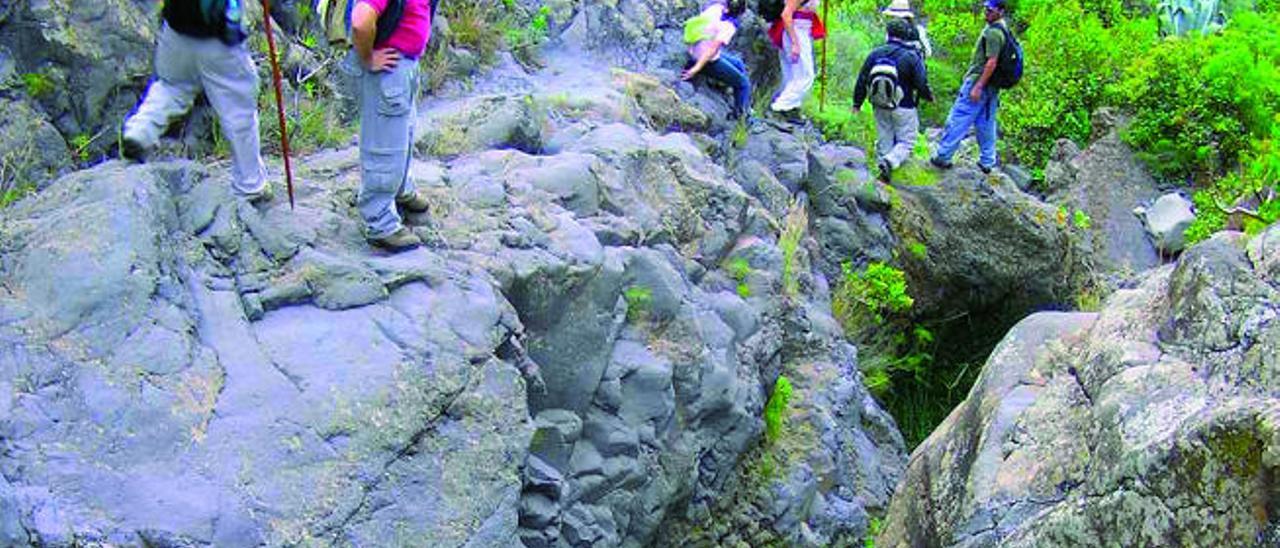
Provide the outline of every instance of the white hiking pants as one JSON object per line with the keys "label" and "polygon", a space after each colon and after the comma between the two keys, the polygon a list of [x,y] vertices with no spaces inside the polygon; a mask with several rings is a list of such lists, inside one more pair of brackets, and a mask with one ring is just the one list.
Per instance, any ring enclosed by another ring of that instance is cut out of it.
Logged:
{"label": "white hiking pants", "polygon": [[905,108],[889,109],[873,108],[877,134],[876,152],[879,157],[887,161],[893,169],[899,168],[911,155],[918,136],[918,128],[919,124],[917,110]]}
{"label": "white hiking pants", "polygon": [[789,33],[783,32],[783,46],[779,53],[782,75],[782,89],[772,103],[770,108],[775,111],[785,111],[800,108],[813,87],[815,79],[812,32],[812,22],[807,19],[793,19],[793,25],[799,40],[799,61],[792,62],[789,55],[791,40]]}
{"label": "white hiking pants", "polygon": [[235,194],[246,195],[259,193],[266,185],[266,171],[261,157],[257,103],[257,71],[244,43],[231,47],[214,38],[196,38],[183,35],[165,25],[161,31],[155,55],[155,77],[146,90],[143,101],[125,123],[123,135],[149,148],[155,146],[170,124],[189,110],[198,94],[203,90],[216,112],[224,135],[230,145],[233,161],[232,187]]}

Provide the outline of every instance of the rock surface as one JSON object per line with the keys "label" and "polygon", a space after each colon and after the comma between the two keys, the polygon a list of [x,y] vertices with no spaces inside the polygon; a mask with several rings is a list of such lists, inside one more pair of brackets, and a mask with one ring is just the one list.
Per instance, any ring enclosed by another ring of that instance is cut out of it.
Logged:
{"label": "rock surface", "polygon": [[1280,398],[1275,381],[1280,370],[1280,283],[1273,258],[1280,226],[1248,241],[1241,234],[1223,233],[1186,251],[1175,264],[1148,272],[1136,287],[1115,292],[1098,314],[1036,314],[1019,323],[994,352],[966,401],[917,449],[886,517],[887,527],[877,544],[889,546],[1246,546],[1275,544],[1280,528],[1280,486],[1275,482],[1280,466]]}
{"label": "rock surface", "polygon": [[1177,193],[1169,193],[1159,197],[1150,207],[1140,210],[1148,234],[1158,249],[1165,253],[1170,254],[1181,252],[1185,246],[1185,239],[1184,234],[1196,218],[1191,201]]}
{"label": "rock surface", "polygon": [[[766,528],[774,539],[859,541],[906,463],[901,437],[861,384],[854,350],[842,341],[808,250],[794,257],[798,290],[783,292],[779,218],[715,160],[724,156],[711,137],[662,130],[701,124],[665,85],[572,60],[579,73],[502,71],[483,95],[434,97],[422,110],[423,139],[410,173],[433,206],[419,231],[431,247],[388,256],[366,246],[354,205],[359,173],[356,149],[328,151],[298,160],[298,209],[290,213],[282,199],[260,209],[232,200],[224,172],[184,162],[132,166],[112,162],[64,178],[5,212],[0,229],[0,534],[7,542],[36,544],[263,545],[635,546],[704,517],[750,474],[748,456],[761,450],[762,408],[780,374],[797,384],[789,455],[776,466]],[[468,101],[484,105],[460,119],[447,114]],[[439,148],[452,122],[466,136]]]}
{"label": "rock surface", "polygon": [[[1120,137],[1118,129],[1105,125],[1094,128],[1101,137],[1082,152],[1073,142],[1065,140],[1059,142],[1053,158],[1045,169],[1045,184],[1050,190],[1052,202],[1062,204],[1070,210],[1083,212],[1089,220],[1087,245],[1093,262],[1100,268],[1136,273],[1161,264],[1156,249],[1148,239],[1141,219],[1133,214],[1134,208],[1154,200],[1159,196],[1156,182],[1130,148]],[[1110,115],[1101,115],[1094,120],[1111,120]]]}

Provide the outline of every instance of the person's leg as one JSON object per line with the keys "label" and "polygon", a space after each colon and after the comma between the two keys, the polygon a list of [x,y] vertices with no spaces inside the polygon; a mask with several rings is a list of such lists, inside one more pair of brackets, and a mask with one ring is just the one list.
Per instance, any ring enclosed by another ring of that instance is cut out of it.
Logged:
{"label": "person's leg", "polygon": [[949,162],[982,109],[982,102],[974,103],[968,97],[973,82],[971,78],[962,85],[946,123],[942,138],[936,151],[935,158],[943,162]]}
{"label": "person's leg", "polygon": [[155,54],[155,77],[148,86],[140,103],[124,123],[123,138],[141,149],[148,149],[155,146],[172,121],[186,113],[191,107],[200,87],[192,53],[193,40],[180,35],[166,25],[161,30]]}
{"label": "person's leg", "polygon": [[222,130],[231,148],[233,163],[232,189],[235,194],[243,196],[259,195],[267,184],[265,167],[261,154],[257,98],[258,82],[257,71],[245,44],[228,46],[216,40],[206,40],[202,45],[197,59],[201,80],[210,103],[217,112]]}
{"label": "person's leg", "polygon": [[999,99],[999,91],[989,88],[984,91],[979,112],[975,119],[975,131],[980,150],[980,157],[979,166],[988,169],[995,167],[997,160],[996,144],[997,138],[997,114]]}
{"label": "person's leg", "polygon": [[917,138],[918,130],[918,119],[916,109],[899,108],[891,112],[893,142],[889,152],[885,154],[885,158],[893,168],[898,168],[910,158]]}
{"label": "person's leg", "polygon": [[726,54],[721,54],[718,59],[712,61],[703,67],[703,76],[714,79],[733,89],[732,105],[732,115],[741,115],[741,88],[744,76],[726,56]]}
{"label": "person's leg", "polygon": [[894,144],[894,132],[892,115],[893,111],[887,109],[873,108],[873,114],[875,122],[876,132],[876,152],[877,158],[883,158],[889,154]]}
{"label": "person's leg", "polygon": [[787,88],[794,76],[794,65],[790,60],[787,52],[789,47],[790,40],[784,31],[783,38],[783,46],[778,52],[780,71],[780,86],[778,90],[770,104],[770,110],[778,110],[774,106]]}
{"label": "person's leg", "polygon": [[728,64],[728,70],[724,75],[730,78],[729,85],[734,89],[735,111],[740,116],[749,114],[751,105],[751,84],[749,75],[744,61],[731,52],[722,52],[720,59]]}
{"label": "person's leg", "polygon": [[400,183],[396,197],[397,202],[407,202],[417,199],[416,188],[412,180],[408,175],[412,159],[412,150],[415,139],[415,127],[414,123],[417,117],[416,101],[419,93],[418,64],[416,60],[412,61],[405,59],[400,62],[410,64],[408,68],[410,72],[408,76],[410,84],[408,123],[407,145],[404,157],[404,174]]}
{"label": "person's leg", "polygon": [[799,54],[799,60],[791,64],[787,51],[790,41],[789,35],[784,35],[784,49],[782,53],[784,69],[790,66],[789,78],[784,80],[784,86],[782,91],[771,105],[771,109],[777,111],[784,111],[800,108],[813,86],[815,78],[815,70],[813,56],[813,45],[811,35],[812,24],[807,20],[797,20],[794,25],[798,36]]}
{"label": "person's leg", "polygon": [[416,64],[405,59],[394,70],[379,72],[364,71],[361,84],[361,108],[360,153],[362,173],[362,183],[356,204],[367,226],[367,236],[371,239],[384,238],[402,228],[400,216],[395,206],[395,199],[405,185],[411,143],[413,78]]}

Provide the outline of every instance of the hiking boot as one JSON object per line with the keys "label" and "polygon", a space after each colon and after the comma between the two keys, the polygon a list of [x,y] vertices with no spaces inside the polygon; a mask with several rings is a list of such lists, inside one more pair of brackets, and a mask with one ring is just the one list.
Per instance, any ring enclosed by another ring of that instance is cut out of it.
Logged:
{"label": "hiking boot", "polygon": [[878,176],[879,180],[886,184],[891,184],[892,168],[887,159],[881,159],[878,164],[879,174]]}
{"label": "hiking boot", "polygon": [[274,199],[274,189],[272,184],[268,182],[258,192],[248,193],[240,196],[253,205],[259,205],[268,203]]}
{"label": "hiking boot", "polygon": [[951,169],[954,165],[952,162],[943,160],[936,156],[931,157],[929,161],[931,165],[939,169]]}
{"label": "hiking boot", "polygon": [[140,163],[145,163],[148,151],[147,147],[137,140],[127,136],[122,139],[121,150],[121,154],[123,158]]}
{"label": "hiking boot", "polygon": [[409,213],[425,213],[429,210],[430,204],[426,197],[416,191],[407,197],[396,197],[396,205],[402,210]]}
{"label": "hiking boot", "polygon": [[394,232],[386,236],[378,238],[369,238],[368,241],[371,245],[394,252],[402,251],[412,249],[421,246],[422,242],[420,238],[407,228],[402,226]]}
{"label": "hiking boot", "polygon": [[991,166],[986,166],[979,163],[977,167],[985,174],[990,175],[994,168]]}

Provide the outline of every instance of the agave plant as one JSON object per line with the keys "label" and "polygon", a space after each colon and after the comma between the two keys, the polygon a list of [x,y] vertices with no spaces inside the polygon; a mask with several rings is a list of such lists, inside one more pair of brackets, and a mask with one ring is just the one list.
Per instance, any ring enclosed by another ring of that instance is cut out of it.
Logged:
{"label": "agave plant", "polygon": [[1156,13],[1159,19],[1161,34],[1165,36],[1181,36],[1193,32],[1204,34],[1215,32],[1225,26],[1231,14],[1237,11],[1255,9],[1255,0],[1159,0],[1156,6]]}
{"label": "agave plant", "polygon": [[1226,22],[1226,15],[1221,4],[1220,0],[1161,0],[1155,9],[1159,19],[1161,33],[1166,36],[1173,35],[1181,36],[1193,32],[1208,34],[1221,28]]}

